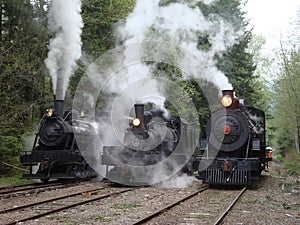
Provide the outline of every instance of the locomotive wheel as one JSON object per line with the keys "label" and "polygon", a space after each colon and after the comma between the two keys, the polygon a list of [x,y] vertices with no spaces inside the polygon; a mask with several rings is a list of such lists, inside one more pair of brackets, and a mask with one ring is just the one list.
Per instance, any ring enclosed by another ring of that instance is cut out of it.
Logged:
{"label": "locomotive wheel", "polygon": [[208,125],[207,130],[207,135],[209,138],[209,143],[216,149],[226,152],[232,152],[237,150],[245,144],[249,137],[250,128],[246,118],[240,111],[226,110],[226,115],[224,110],[219,110],[214,113],[211,118]]}

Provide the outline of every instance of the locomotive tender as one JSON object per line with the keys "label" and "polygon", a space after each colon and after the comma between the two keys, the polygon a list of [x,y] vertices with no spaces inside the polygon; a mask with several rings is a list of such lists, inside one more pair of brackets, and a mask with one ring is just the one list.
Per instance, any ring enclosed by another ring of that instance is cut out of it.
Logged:
{"label": "locomotive tender", "polygon": [[[87,163],[81,154],[76,142],[74,135],[74,125],[72,119],[73,117],[77,117],[77,113],[73,111],[67,111],[64,113],[64,100],[54,100],[54,109],[47,109],[40,122],[39,130],[36,134],[35,140],[31,151],[23,152],[20,157],[20,161],[24,166],[29,166],[30,170],[29,174],[23,174],[22,178],[27,179],[40,179],[45,182],[51,179],[76,179],[89,178],[92,174],[92,170]],[[38,167],[37,171],[34,171],[34,167]]]}
{"label": "locomotive tender", "polygon": [[203,183],[214,185],[250,185],[253,181],[258,180],[262,171],[266,169],[270,160],[266,153],[266,139],[265,132],[266,128],[265,119],[265,113],[261,110],[251,107],[244,106],[240,100],[234,97],[234,90],[222,90],[223,96],[221,101],[223,108],[213,112],[208,122],[206,129],[206,138],[200,140],[200,148],[204,153],[201,159],[198,171],[198,178],[203,180]]}

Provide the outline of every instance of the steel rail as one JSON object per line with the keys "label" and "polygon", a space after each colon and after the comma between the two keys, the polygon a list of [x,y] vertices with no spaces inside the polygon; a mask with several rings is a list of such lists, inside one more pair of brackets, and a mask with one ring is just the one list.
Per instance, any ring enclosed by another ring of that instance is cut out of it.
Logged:
{"label": "steel rail", "polygon": [[0,187],[0,190],[4,190],[16,188],[21,187],[26,187],[36,185],[43,184],[41,183],[31,183],[29,184],[18,185],[10,186],[4,186]]}
{"label": "steel rail", "polygon": [[214,225],[218,225],[221,224],[221,223],[228,213],[233,207],[235,205],[242,195],[247,189],[247,187],[244,187],[241,191],[231,203],[228,207],[218,218],[215,222]]}
{"label": "steel rail", "polygon": [[[23,185],[15,186],[4,188],[3,187],[4,191],[0,191],[0,196],[6,194],[14,193],[18,192],[31,190],[43,188],[57,186],[73,183],[75,182],[73,181],[68,181],[66,182],[56,182],[45,184],[40,183],[28,185]],[[22,187],[19,189],[17,188]]]}
{"label": "steel rail", "polygon": [[51,202],[63,199],[76,196],[85,194],[85,193],[97,191],[102,189],[105,187],[98,187],[100,188],[88,190],[75,193],[63,196],[53,198],[38,202],[36,202],[28,204],[15,207],[6,209],[1,211],[0,210],[0,214],[2,214],[10,212],[15,211],[26,208]]}
{"label": "steel rail", "polygon": [[133,223],[132,224],[132,225],[136,225],[143,224],[155,217],[156,217],[170,209],[179,204],[187,200],[208,189],[210,187],[206,186],[186,196],[175,202],[170,204],[163,208],[158,210],[155,212]]}
{"label": "steel rail", "polygon": [[100,196],[96,198],[91,199],[84,201],[79,202],[69,205],[62,207],[36,215],[9,222],[10,223],[2,224],[5,225],[14,225],[18,223],[36,219],[39,218],[44,217],[48,215],[52,214],[78,206],[86,204],[100,200],[106,198],[116,195],[117,195],[134,190],[133,188],[129,189],[128,189],[111,193]]}

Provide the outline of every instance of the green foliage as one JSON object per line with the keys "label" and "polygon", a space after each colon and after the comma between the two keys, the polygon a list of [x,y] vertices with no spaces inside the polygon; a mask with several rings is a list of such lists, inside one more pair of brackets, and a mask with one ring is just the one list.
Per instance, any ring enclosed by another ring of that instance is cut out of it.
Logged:
{"label": "green foliage", "polygon": [[283,157],[280,153],[276,153],[275,157],[276,155],[276,159],[277,159],[281,162],[283,162],[284,158]]}
{"label": "green foliage", "polygon": [[[13,164],[17,165],[18,161],[16,155],[18,151],[22,149],[23,143],[21,136],[31,131],[34,123],[39,120],[41,111],[52,103],[53,98],[52,93],[51,81],[43,62],[47,56],[48,51],[47,46],[51,36],[48,31],[47,24],[47,13],[49,9],[49,0],[0,0],[0,72],[0,107],[5,111],[0,116],[0,124],[1,148],[0,161],[4,160]],[[82,11],[84,26],[82,37],[83,46],[82,48],[88,59],[94,60],[108,49],[113,47],[115,43],[114,32],[114,28],[119,20],[125,19],[128,14],[132,11],[135,1],[121,0],[108,1],[94,0],[83,0]],[[78,83],[85,71],[85,65],[80,64],[75,76],[71,80],[68,98],[68,102],[71,102]],[[12,168],[1,165],[1,174],[10,172]]]}
{"label": "green foliage", "polygon": [[299,144],[300,134],[300,94],[299,89],[300,83],[300,79],[299,75],[300,71],[300,67],[299,63],[300,57],[300,49],[295,47],[295,48],[289,51],[282,49],[282,55],[281,53],[282,60],[281,69],[278,77],[273,86],[274,94],[274,109],[273,116],[274,120],[273,122],[276,126],[276,134],[275,132],[278,147],[282,152],[286,151],[294,146],[298,142]]}
{"label": "green foliage", "polygon": [[115,46],[116,42],[114,35],[114,29],[118,23],[126,18],[128,14],[132,11],[135,4],[135,0],[116,0],[112,1],[92,0],[83,0],[82,9],[82,14],[84,25],[82,36],[83,45],[82,50],[89,56],[95,59],[109,49],[113,48]]}
{"label": "green foliage", "polygon": [[287,172],[291,175],[300,175],[300,167],[297,163],[293,162],[285,162],[284,165],[285,166],[287,167],[289,171]]}
{"label": "green foliage", "polygon": [[0,143],[2,147],[1,149],[1,153],[0,153],[2,156],[9,155],[17,155],[20,149],[21,150],[23,147],[23,143],[19,140],[21,139],[13,136],[0,136]]}
{"label": "green foliage", "polygon": [[8,165],[16,165],[18,159],[19,153],[20,150],[23,149],[24,145],[22,139],[14,136],[2,136],[1,134],[0,139],[0,144],[1,148],[0,155],[0,177],[9,173],[11,175],[15,174],[13,167],[8,167]]}
{"label": "green foliage", "polygon": [[[0,145],[1,147],[0,160],[13,165],[18,165],[18,153],[23,148],[24,144],[21,136],[30,130],[34,122],[38,120],[40,108],[44,101],[44,72],[43,61],[46,57],[48,36],[45,25],[46,15],[44,8],[46,1],[8,0],[2,0],[0,15],[2,19],[0,26],[1,35],[0,38],[1,45],[0,46],[0,106],[3,110],[0,116]],[[1,164],[1,174],[9,173],[14,174],[14,168]]]}

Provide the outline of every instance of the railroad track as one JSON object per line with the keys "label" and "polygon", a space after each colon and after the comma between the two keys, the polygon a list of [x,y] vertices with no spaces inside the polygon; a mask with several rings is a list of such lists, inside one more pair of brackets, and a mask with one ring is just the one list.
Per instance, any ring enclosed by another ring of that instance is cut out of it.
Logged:
{"label": "railroad track", "polygon": [[180,199],[175,202],[168,205],[145,217],[141,219],[140,220],[133,223],[133,225],[138,225],[143,224],[156,217],[169,210],[179,204],[191,198],[208,189],[209,187],[207,186],[205,187],[204,187]]}
{"label": "railroad track", "polygon": [[[137,218],[131,221],[127,219],[126,223],[139,224],[159,224],[176,223],[213,224],[217,225],[221,224],[228,213],[246,190],[246,187],[242,190],[224,190],[212,189],[206,186],[198,190],[191,193],[182,194],[180,199],[158,210],[154,208],[153,212],[143,218],[144,214],[139,214],[143,217]],[[117,198],[123,193],[138,189],[134,188],[113,188],[110,186],[88,186],[84,185],[81,189],[77,189],[72,193],[68,193],[68,195],[49,197],[45,200],[17,206],[12,205],[8,208],[4,209],[0,209],[0,224],[15,224],[18,222],[23,222],[33,220],[66,210],[78,206],[83,205],[113,196]],[[144,197],[146,192],[142,187],[141,192],[133,192],[129,195],[125,195],[131,199],[136,195],[139,196]],[[131,210],[137,210],[137,207],[142,207],[142,205],[127,209],[126,214],[115,220],[121,222]],[[115,198],[110,198],[110,200],[104,200],[107,201],[115,201]],[[157,197],[163,196],[158,193]],[[120,196],[121,199],[125,197]],[[92,205],[88,207],[93,207]]]}
{"label": "railroad track", "polygon": [[50,187],[60,186],[70,184],[78,183],[79,181],[73,182],[75,181],[66,181],[62,182],[52,181],[54,182],[46,183],[47,184],[42,183],[38,183],[21,185],[15,186],[5,187],[1,187],[0,190],[0,197],[6,194],[11,194],[19,192],[34,190],[40,189],[44,189]]}
{"label": "railroad track", "polygon": [[[209,187],[205,187],[193,192],[193,193],[186,196],[173,203],[168,205],[145,217],[133,223],[131,224],[133,225],[137,225],[144,224],[150,221],[150,225],[152,219],[157,218],[164,214],[176,206],[188,200],[209,189]],[[215,225],[220,225],[226,216],[233,207],[238,201],[244,192],[246,191],[246,187],[240,191],[230,203],[226,209],[218,216],[214,223],[211,223]],[[215,190],[221,192],[224,190]],[[155,223],[153,224],[159,224],[157,223],[153,222]],[[207,223],[206,224],[211,224],[209,223]]]}
{"label": "railroad track", "polygon": [[[70,194],[41,201],[16,207],[11,208],[0,211],[0,218],[4,218],[5,222],[1,221],[1,224],[6,225],[10,225],[31,220],[34,220],[43,217],[65,210],[78,206],[83,205],[113,196],[120,195],[120,194],[134,190],[134,188],[128,188],[115,191],[108,193],[103,194],[99,196],[99,192],[106,188],[102,187],[94,189],[90,189],[75,193]],[[6,215],[15,212],[20,212],[24,213],[24,210],[29,211],[33,214],[38,211],[44,211],[38,214],[26,216],[22,216]],[[9,221],[5,217],[10,218],[14,217],[16,219]],[[82,200],[82,196],[88,197],[88,200]]]}
{"label": "railroad track", "polygon": [[238,194],[236,197],[225,210],[217,219],[214,224],[215,225],[220,225],[229,212],[238,201],[242,195],[246,190],[248,188],[244,187]]}

